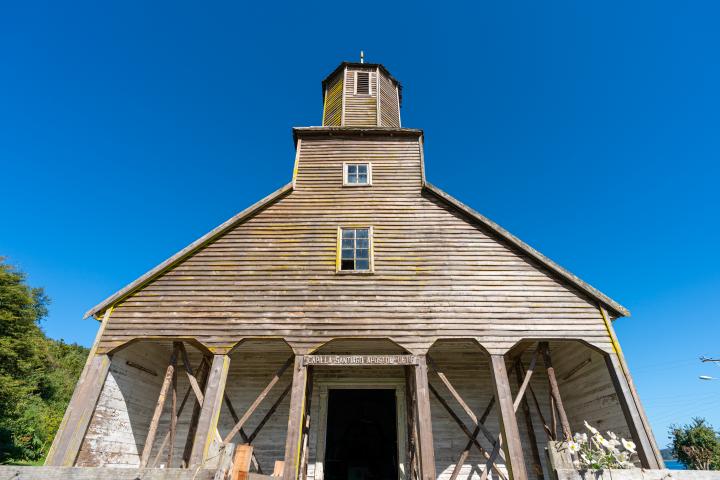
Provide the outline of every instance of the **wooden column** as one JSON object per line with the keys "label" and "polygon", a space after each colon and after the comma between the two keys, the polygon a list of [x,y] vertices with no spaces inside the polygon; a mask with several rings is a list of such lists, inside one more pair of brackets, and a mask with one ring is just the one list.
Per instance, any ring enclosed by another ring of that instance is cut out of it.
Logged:
{"label": "wooden column", "polygon": [[[527,399],[527,395],[523,395],[520,404],[522,409],[530,444],[533,461],[533,468],[535,476],[540,480],[544,480],[544,478],[540,456],[540,450],[539,450],[534,428],[532,421],[529,403]],[[520,359],[518,360],[516,366],[515,371],[518,389],[521,389],[524,382]]]}
{"label": "wooden column", "polygon": [[503,355],[490,355],[491,370],[495,397],[498,408],[501,438],[506,460],[507,467],[512,480],[527,480],[527,474],[516,416],[514,407],[512,394]]}
{"label": "wooden column", "polygon": [[[183,468],[189,465],[197,429],[198,420],[200,416],[202,406],[198,400],[198,398],[194,396],[192,401],[193,405],[193,410],[192,412],[184,449],[182,459],[181,465]],[[205,356],[198,370],[198,375],[199,377],[202,370],[202,375],[199,384],[199,388],[204,392],[206,388],[212,362],[212,356]]]}
{"label": "wooden column", "polygon": [[552,365],[549,346],[549,342],[541,342],[539,346],[542,353],[544,362],[546,369],[549,382],[551,401],[551,411],[553,418],[553,429],[555,429],[556,423],[554,417],[556,410],[559,417],[563,434],[563,440],[568,441],[572,440],[572,434],[569,422],[562,400],[560,393],[559,388],[554,369]]}
{"label": "wooden column", "polygon": [[93,355],[88,360],[79,380],[58,431],[55,437],[45,462],[46,466],[73,466],[88,427],[94,413],[97,402],[99,398],[108,373],[111,361],[108,355]]}
{"label": "wooden column", "polygon": [[212,443],[216,437],[217,426],[224,395],[225,386],[229,370],[230,360],[229,355],[214,355],[208,375],[201,412],[197,423],[195,436],[189,462],[190,466],[202,464],[206,459]]}
{"label": "wooden column", "polygon": [[618,355],[613,353],[605,356],[606,363],[632,437],[638,442],[637,449],[639,459],[644,468],[657,469],[664,468],[664,462],[656,455],[653,447],[655,442],[651,432],[645,428],[642,417],[643,413],[638,407],[633,396],[631,387],[623,371]]}
{"label": "wooden column", "polygon": [[407,450],[408,480],[417,480],[417,472],[419,471],[417,457],[417,451],[416,406],[416,400],[414,382],[414,367],[408,366],[404,366],[406,393],[406,402],[407,432],[408,436],[407,443]]}
{"label": "wooden column", "polygon": [[423,480],[436,480],[434,449],[429,390],[426,357],[423,355],[418,357],[418,363],[414,367],[414,372],[416,404],[416,426],[418,434],[418,458],[420,461],[420,478]]}
{"label": "wooden column", "polygon": [[174,348],[169,362],[155,407],[154,412],[148,430],[140,460],[140,468],[146,468],[150,458],[157,432],[169,389],[171,388],[172,380],[176,370],[176,365],[178,350]]}
{"label": "wooden column", "polygon": [[300,355],[296,355],[294,360],[292,385],[284,461],[283,474],[283,480],[297,480],[299,471],[304,413],[305,396],[307,380],[307,368],[303,363],[303,357]]}
{"label": "wooden column", "polygon": [[606,362],[624,412],[626,419],[632,434],[638,441],[644,453],[638,455],[646,468],[664,468],[664,461],[656,442],[649,422],[632,379],[616,334],[612,325],[612,321],[604,307],[598,306],[613,347],[614,354],[611,354],[610,358],[606,357]]}

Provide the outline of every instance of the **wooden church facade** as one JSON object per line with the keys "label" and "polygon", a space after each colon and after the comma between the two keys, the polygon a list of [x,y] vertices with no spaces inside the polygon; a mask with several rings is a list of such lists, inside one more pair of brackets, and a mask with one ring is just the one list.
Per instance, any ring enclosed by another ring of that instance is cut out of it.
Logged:
{"label": "wooden church facade", "polygon": [[427,182],[423,172],[423,131],[400,127],[401,86],[381,64],[344,63],[323,82],[323,127],[294,128],[296,156],[292,182],[234,217],[88,312],[103,323],[47,460],[48,465],[114,467],[193,467],[214,465],[227,444],[252,444],[251,471],[284,476],[285,480],[499,479],[551,478],[544,447],[581,429],[584,421],[635,439],[641,466],[660,469],[662,461],[613,330],[612,321],[628,311],[490,221]]}

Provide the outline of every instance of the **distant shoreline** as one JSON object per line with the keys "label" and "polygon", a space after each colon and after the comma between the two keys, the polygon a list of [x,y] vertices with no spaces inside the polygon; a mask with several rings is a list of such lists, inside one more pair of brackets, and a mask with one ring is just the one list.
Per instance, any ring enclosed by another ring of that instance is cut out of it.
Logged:
{"label": "distant shoreline", "polygon": [[665,460],[665,465],[667,469],[674,470],[686,470],[685,466],[678,460],[676,459],[671,459],[669,460]]}

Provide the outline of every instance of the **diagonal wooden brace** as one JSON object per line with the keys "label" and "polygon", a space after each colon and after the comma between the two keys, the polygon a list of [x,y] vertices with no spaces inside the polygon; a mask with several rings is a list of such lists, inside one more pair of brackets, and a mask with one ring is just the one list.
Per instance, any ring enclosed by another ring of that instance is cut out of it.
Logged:
{"label": "diagonal wooden brace", "polygon": [[[168,431],[165,436],[151,465],[151,467],[155,467],[158,463],[161,456],[169,440],[170,436],[170,432]],[[181,414],[185,406],[191,392],[193,388],[188,387],[179,406],[175,417],[179,420]],[[200,363],[198,370],[198,376],[202,376],[204,373],[208,365],[205,358],[203,358]]]}
{"label": "diagonal wooden brace", "polygon": [[[224,400],[225,404],[229,411],[234,422],[238,422],[239,418],[229,397],[225,391],[224,394]],[[252,465],[259,474],[263,473],[260,465],[257,459],[255,454],[254,449],[251,449],[251,461]],[[239,433],[244,442],[249,445],[250,443],[249,439],[244,430],[240,427]]]}
{"label": "diagonal wooden brace", "polygon": [[295,356],[291,356],[278,370],[264,389],[260,393],[258,396],[248,408],[241,418],[237,421],[235,425],[222,441],[226,444],[229,443],[232,439],[235,436],[265,398],[279,380],[282,375],[293,362]]}
{"label": "diagonal wooden brace", "polygon": [[161,388],[146,438],[140,462],[140,468],[145,468],[149,460],[157,430],[159,422],[171,383],[174,373],[178,350],[174,347],[173,349]]}
{"label": "diagonal wooden brace", "polygon": [[[458,417],[452,409],[431,384],[429,384],[429,388],[435,397],[470,440],[471,445],[475,445],[482,455],[488,460],[491,456],[480,444],[476,439],[481,424],[478,424],[474,432],[471,432],[461,419]],[[506,479],[506,476],[499,470],[498,470],[493,462],[492,466],[501,478]]]}
{"label": "diagonal wooden brace", "polygon": [[[455,400],[463,409],[468,416],[473,422],[474,426],[479,429],[492,445],[495,443],[495,439],[493,435],[483,424],[484,423],[478,421],[478,418],[462,398],[449,380],[442,372],[434,361],[428,356],[428,364],[438,376],[447,389],[451,394]],[[504,455],[501,451],[500,455],[504,460]]]}

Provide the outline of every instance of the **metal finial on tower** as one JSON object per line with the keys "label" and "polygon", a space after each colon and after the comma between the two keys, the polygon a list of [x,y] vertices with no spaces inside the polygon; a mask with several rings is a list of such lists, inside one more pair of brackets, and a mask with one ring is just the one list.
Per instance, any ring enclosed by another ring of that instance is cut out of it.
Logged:
{"label": "metal finial on tower", "polygon": [[364,63],[364,53],[361,49],[360,56],[360,63]]}

